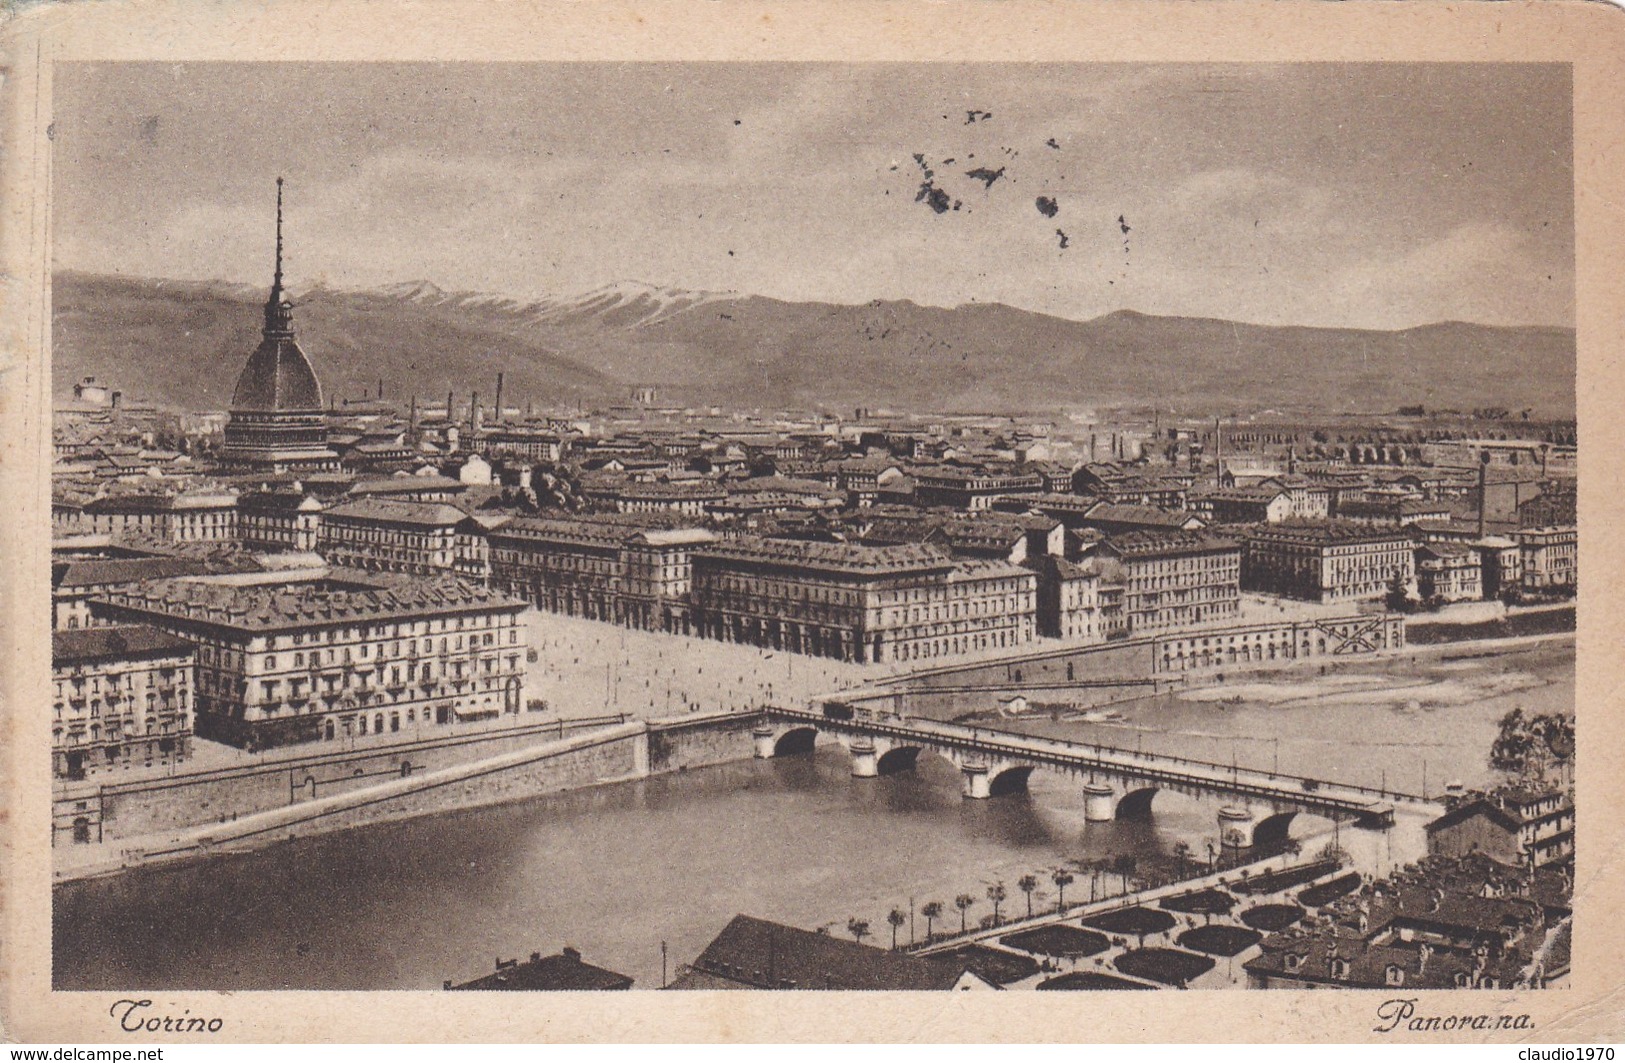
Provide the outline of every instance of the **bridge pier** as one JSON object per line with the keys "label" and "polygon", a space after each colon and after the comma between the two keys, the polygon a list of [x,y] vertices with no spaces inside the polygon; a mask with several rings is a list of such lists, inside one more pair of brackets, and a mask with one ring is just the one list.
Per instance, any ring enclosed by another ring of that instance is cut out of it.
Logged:
{"label": "bridge pier", "polygon": [[1108,784],[1092,781],[1083,786],[1085,815],[1086,822],[1109,822],[1115,818],[1117,797],[1115,789]]}
{"label": "bridge pier", "polygon": [[977,761],[968,761],[960,765],[963,782],[963,796],[968,799],[987,799],[991,798],[991,775],[987,764]]}
{"label": "bridge pier", "polygon": [[878,758],[876,744],[871,740],[859,737],[853,740],[848,747],[852,758],[851,775],[855,778],[874,778],[879,776]]}
{"label": "bridge pier", "polygon": [[1251,809],[1244,806],[1227,805],[1220,808],[1218,812],[1219,831],[1221,844],[1225,849],[1236,851],[1252,848],[1254,841],[1254,828],[1257,818]]}
{"label": "bridge pier", "polygon": [[770,759],[774,757],[777,737],[777,732],[773,726],[764,723],[756,726],[751,732],[754,746],[754,755],[756,759]]}

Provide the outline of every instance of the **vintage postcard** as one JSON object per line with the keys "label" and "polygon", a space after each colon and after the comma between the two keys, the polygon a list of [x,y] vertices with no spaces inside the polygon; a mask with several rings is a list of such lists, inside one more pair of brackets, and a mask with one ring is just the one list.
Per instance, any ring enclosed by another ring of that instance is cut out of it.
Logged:
{"label": "vintage postcard", "polygon": [[4,100],[5,886],[0,1022],[27,1042],[1250,1040],[1578,1042],[1625,1037],[1622,969],[1619,475],[1625,136],[1625,14],[1605,4],[311,4],[172,2],[34,8],[6,25]]}

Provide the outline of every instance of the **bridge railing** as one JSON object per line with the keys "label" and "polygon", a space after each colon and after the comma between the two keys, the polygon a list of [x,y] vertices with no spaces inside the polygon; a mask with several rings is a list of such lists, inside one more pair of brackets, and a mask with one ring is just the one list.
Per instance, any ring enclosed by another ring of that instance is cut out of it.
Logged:
{"label": "bridge railing", "polygon": [[[1093,752],[1098,758],[1113,756],[1136,762],[1132,769],[1144,777],[1179,782],[1202,782],[1202,778],[1157,768],[1157,764],[1173,764],[1227,777],[1233,789],[1276,796],[1285,788],[1259,785],[1251,780],[1294,785],[1293,798],[1303,803],[1345,808],[1350,802],[1337,799],[1337,792],[1363,794],[1383,800],[1426,802],[1425,797],[1389,788],[1379,788],[1285,774],[1178,756],[1026,734],[978,725],[974,728],[933,720],[900,725],[873,719],[840,720],[807,710],[772,707],[763,709],[764,714],[806,721],[828,729],[848,729],[914,740],[928,733],[947,744],[1008,754],[1017,758],[1038,759],[1074,769],[1077,765],[1064,759],[1064,753]],[[1057,751],[1051,758],[1032,748],[1037,743]]]}

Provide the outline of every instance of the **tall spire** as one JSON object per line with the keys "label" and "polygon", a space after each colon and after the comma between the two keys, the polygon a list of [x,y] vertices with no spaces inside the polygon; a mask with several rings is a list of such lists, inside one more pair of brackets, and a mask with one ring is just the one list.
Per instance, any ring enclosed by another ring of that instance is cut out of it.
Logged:
{"label": "tall spire", "polygon": [[283,247],[282,227],[283,217],[283,189],[284,179],[280,176],[276,179],[277,193],[276,222],[275,266],[273,290],[280,295],[282,285],[282,269]]}
{"label": "tall spire", "polygon": [[275,263],[272,289],[265,307],[265,333],[292,333],[292,304],[285,299],[283,291],[283,240],[282,233],[283,211],[283,179],[280,175],[276,180],[277,190]]}

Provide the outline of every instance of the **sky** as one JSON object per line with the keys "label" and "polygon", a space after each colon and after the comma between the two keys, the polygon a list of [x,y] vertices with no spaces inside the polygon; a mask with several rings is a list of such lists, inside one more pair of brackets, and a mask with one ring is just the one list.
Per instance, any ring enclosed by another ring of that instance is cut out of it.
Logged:
{"label": "sky", "polygon": [[1121,309],[1280,324],[1396,329],[1441,320],[1572,326],[1574,305],[1571,79],[1566,64],[823,64],[749,63],[347,64],[71,63],[56,67],[53,110],[54,268],[130,275],[269,284],[276,176],[285,176],[288,285],[361,288],[426,279],[448,290],[486,291],[524,299],[575,294],[618,282],[850,303],[894,298],[941,306],[993,301],[1081,320]]}

